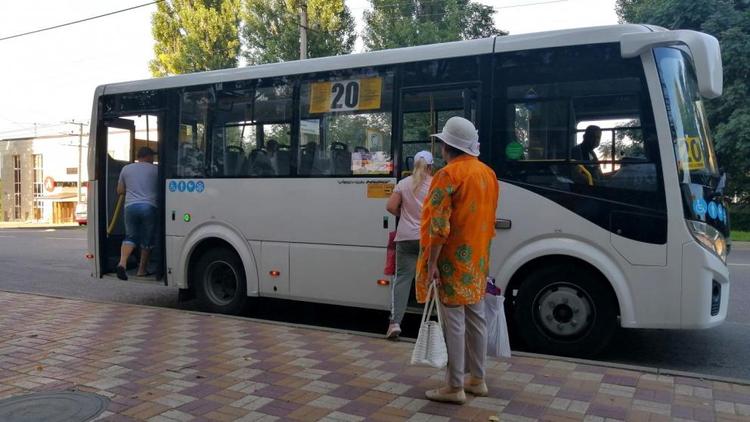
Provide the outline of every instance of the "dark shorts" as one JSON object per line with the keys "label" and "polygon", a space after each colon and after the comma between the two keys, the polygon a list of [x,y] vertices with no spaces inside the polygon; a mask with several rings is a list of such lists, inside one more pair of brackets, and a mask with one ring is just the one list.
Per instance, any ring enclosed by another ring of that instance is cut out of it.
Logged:
{"label": "dark shorts", "polygon": [[123,244],[137,245],[144,249],[151,249],[154,244],[154,239],[157,217],[157,208],[151,205],[142,203],[138,203],[125,206],[125,222],[126,236]]}

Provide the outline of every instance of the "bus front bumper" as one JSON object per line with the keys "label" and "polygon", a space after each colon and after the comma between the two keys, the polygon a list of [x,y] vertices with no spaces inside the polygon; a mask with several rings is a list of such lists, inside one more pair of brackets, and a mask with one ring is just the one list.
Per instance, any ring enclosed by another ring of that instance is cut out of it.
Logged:
{"label": "bus front bumper", "polygon": [[697,329],[710,328],[721,324],[726,318],[728,307],[730,287],[730,282],[728,266],[715,255],[704,248],[696,242],[688,242],[683,247],[682,264],[681,329]]}

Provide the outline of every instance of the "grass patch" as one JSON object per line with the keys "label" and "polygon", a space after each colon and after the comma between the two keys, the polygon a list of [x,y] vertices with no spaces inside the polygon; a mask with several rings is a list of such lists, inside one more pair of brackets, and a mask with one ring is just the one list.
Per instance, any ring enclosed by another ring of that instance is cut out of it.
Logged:
{"label": "grass patch", "polygon": [[750,231],[731,231],[731,232],[730,236],[732,240],[737,241],[750,241]]}

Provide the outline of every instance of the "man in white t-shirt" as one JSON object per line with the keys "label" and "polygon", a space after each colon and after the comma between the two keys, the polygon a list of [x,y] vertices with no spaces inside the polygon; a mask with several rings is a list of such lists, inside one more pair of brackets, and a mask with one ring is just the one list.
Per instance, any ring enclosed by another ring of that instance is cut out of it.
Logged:
{"label": "man in white t-shirt", "polygon": [[153,246],[157,220],[158,174],[158,167],[153,164],[155,152],[148,147],[141,147],[137,153],[137,162],[126,165],[121,171],[117,187],[117,194],[125,195],[124,212],[126,235],[125,239],[122,243],[120,260],[116,269],[117,277],[122,280],[127,280],[126,265],[129,257],[137,245],[141,247],[140,261],[136,276],[148,276],[147,267]]}

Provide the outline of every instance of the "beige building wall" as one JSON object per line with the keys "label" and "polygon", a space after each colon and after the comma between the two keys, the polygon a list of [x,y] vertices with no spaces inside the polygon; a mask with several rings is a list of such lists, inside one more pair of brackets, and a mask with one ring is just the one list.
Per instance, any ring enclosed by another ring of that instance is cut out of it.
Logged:
{"label": "beige building wall", "polygon": [[[71,207],[74,209],[78,201],[79,161],[79,147],[82,167],[81,181],[85,182],[88,178],[86,164],[88,134],[84,134],[80,148],[78,135],[45,136],[34,138],[0,140],[0,160],[2,184],[1,198],[2,210],[0,217],[1,221],[42,222],[53,223],[55,209],[59,210],[64,206],[66,210]],[[16,218],[14,210],[15,177],[14,172],[14,155],[20,156],[21,166],[21,203],[20,218]],[[34,157],[37,153],[42,156],[41,182],[44,183],[45,179],[51,178],[56,184],[51,190],[52,184],[43,185],[41,195],[34,195]],[[34,213],[34,205],[35,199],[40,204],[41,212]],[[82,189],[83,200],[85,200],[85,188]]]}

